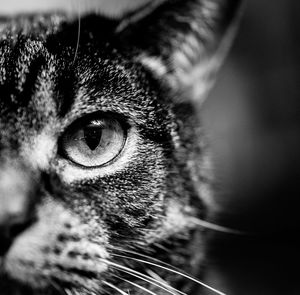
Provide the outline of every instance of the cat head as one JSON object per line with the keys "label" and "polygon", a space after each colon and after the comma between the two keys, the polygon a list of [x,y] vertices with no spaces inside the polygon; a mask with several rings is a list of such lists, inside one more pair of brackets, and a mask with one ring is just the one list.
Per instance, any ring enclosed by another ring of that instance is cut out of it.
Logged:
{"label": "cat head", "polygon": [[[169,283],[177,287],[187,285],[182,281],[184,277],[161,266],[154,266],[154,259],[159,259],[197,275],[201,258],[201,230],[197,226],[197,220],[205,215],[203,200],[209,196],[208,170],[209,164],[204,152],[198,115],[194,105],[203,99],[213,80],[231,37],[231,25],[238,6],[238,1],[195,0],[179,1],[159,1],[114,18],[88,13],[79,18],[59,13],[24,15],[3,19],[0,28],[0,187],[0,236],[1,288],[6,294],[19,294],[21,288],[30,294],[128,294],[141,294],[147,289],[156,294],[168,294]],[[141,254],[149,257],[147,263]]]}

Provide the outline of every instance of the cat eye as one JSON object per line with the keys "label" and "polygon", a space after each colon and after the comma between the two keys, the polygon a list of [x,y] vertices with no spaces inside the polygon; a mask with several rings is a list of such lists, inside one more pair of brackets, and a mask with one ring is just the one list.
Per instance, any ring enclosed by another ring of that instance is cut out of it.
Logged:
{"label": "cat eye", "polygon": [[107,164],[117,157],[123,148],[126,137],[125,131],[120,122],[113,118],[102,116],[100,118],[96,118],[80,122],[69,129],[62,138],[61,145],[62,152],[64,156],[76,164],[86,167],[98,167]]}

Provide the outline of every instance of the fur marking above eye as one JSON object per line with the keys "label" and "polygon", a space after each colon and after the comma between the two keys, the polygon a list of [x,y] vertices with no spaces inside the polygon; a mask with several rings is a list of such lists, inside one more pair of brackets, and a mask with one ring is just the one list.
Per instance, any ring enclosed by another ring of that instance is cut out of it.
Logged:
{"label": "fur marking above eye", "polygon": [[79,165],[85,167],[98,167],[106,164],[113,160],[121,151],[124,145],[126,139],[125,130],[116,119],[105,117],[98,118],[100,119],[86,121],[82,124],[75,124],[74,128],[71,127],[63,136],[62,141],[62,151],[66,158]]}

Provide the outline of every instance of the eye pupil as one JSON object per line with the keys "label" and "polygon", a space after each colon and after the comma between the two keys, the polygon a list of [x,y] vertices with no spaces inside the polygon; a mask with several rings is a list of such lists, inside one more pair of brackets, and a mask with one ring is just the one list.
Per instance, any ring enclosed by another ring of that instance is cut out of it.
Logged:
{"label": "eye pupil", "polygon": [[98,126],[86,126],[83,131],[84,133],[84,137],[86,145],[93,151],[98,147],[101,140],[102,134],[102,128],[101,128]]}

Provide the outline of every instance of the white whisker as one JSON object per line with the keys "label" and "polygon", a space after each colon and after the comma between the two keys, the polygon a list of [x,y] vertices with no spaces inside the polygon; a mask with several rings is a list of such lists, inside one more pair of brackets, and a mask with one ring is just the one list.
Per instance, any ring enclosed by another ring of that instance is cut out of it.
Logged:
{"label": "white whisker", "polygon": [[220,232],[228,234],[241,235],[245,235],[245,236],[249,235],[253,235],[253,234],[248,232],[230,228],[209,222],[198,218],[190,217],[189,220],[194,224],[200,226],[204,228],[209,229]]}
{"label": "white whisker", "polygon": [[[194,282],[199,284],[208,289],[220,295],[226,295],[226,294],[216,289],[197,279],[191,276],[178,271],[158,264],[147,261],[140,259],[130,257],[116,254],[115,256],[116,256],[127,259],[129,258],[132,260],[142,263],[154,266],[168,271],[186,278]],[[110,261],[109,263],[111,263]]]}
{"label": "white whisker", "polygon": [[177,294],[187,295],[187,294],[178,290],[171,286],[167,283],[164,283],[157,280],[146,275],[131,269],[127,267],[120,265],[116,264],[112,266],[116,268],[118,268],[117,269],[142,280],[156,286],[165,291],[173,295],[179,295]]}
{"label": "white whisker", "polygon": [[81,13],[80,2],[78,2],[78,32],[77,36],[76,47],[73,60],[72,64],[74,64],[77,57],[78,52],[79,48],[80,41],[81,29]]}
{"label": "white whisker", "polygon": [[[156,258],[151,257],[151,256],[139,253],[135,251],[125,249],[117,248],[112,248],[115,250],[122,252],[130,253],[131,254],[145,258],[156,262],[171,268],[180,272],[180,269],[177,268],[170,264],[160,260]],[[117,256],[118,254],[111,253],[112,256]],[[125,258],[131,258],[129,256]],[[124,254],[123,256],[125,256]]]}
{"label": "white whisker", "polygon": [[125,279],[117,276],[115,276],[122,280],[142,290],[152,295],[157,295],[157,294],[140,285]]}
{"label": "white whisker", "polygon": [[128,294],[114,285],[106,281],[103,281],[104,284],[117,291],[121,294],[124,295],[128,295]]}
{"label": "white whisker", "polygon": [[[169,284],[156,273],[150,269],[146,269],[146,271],[149,275],[151,277],[155,280],[159,282],[161,284],[169,286]],[[170,286],[170,288],[179,293],[175,293],[178,294],[187,295],[187,294],[174,288]]]}

